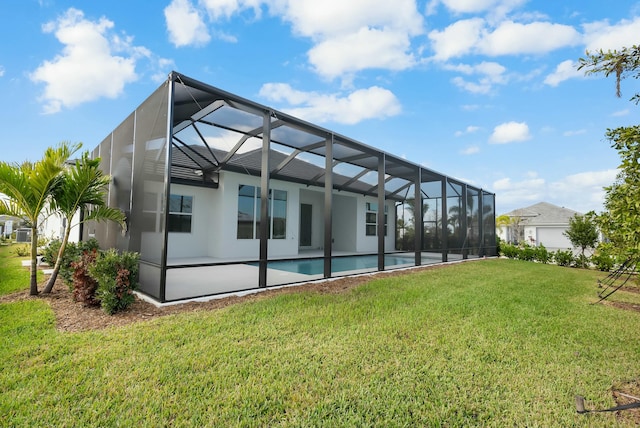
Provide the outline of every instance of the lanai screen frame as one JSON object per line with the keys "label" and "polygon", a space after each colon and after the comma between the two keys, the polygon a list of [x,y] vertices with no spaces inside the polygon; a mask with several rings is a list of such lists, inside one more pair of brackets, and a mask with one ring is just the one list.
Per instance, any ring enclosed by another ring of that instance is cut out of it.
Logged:
{"label": "lanai screen frame", "polygon": [[[141,291],[162,302],[166,301],[166,271],[181,266],[167,266],[169,196],[172,182],[215,187],[220,171],[229,170],[240,172],[248,167],[234,162],[247,140],[260,140],[261,160],[252,172],[260,174],[260,222],[267,225],[270,183],[273,179],[324,187],[324,278],[332,277],[331,265],[332,255],[332,210],[334,190],[376,197],[381,210],[387,200],[405,201],[411,198],[422,206],[425,200],[433,200],[440,209],[440,228],[442,261],[447,262],[449,253],[459,251],[463,258],[468,258],[465,248],[470,222],[477,225],[477,257],[496,255],[495,230],[495,198],[494,194],[287,114],[214,87],[173,71],[165,83],[158,89],[94,150],[93,156],[102,158],[102,169],[113,177],[109,195],[109,205],[121,208],[128,215],[129,229],[124,236],[117,234],[113,225],[93,225],[85,230],[85,238],[91,235],[97,236],[102,245],[140,252],[140,273]],[[213,126],[237,132],[244,135],[220,160],[197,128],[202,125]],[[310,177],[301,176],[300,171],[287,171],[291,161],[305,155],[324,158],[324,172]],[[261,227],[259,238],[259,263],[258,288],[267,287],[268,248],[268,227]],[[422,209],[414,209],[414,249],[415,265],[420,266],[425,235]],[[243,115],[262,119],[262,126],[209,120],[217,111],[240,112],[233,120]],[[377,270],[385,271],[385,215],[377,215]],[[198,134],[209,153],[204,155],[195,152],[176,135],[190,127]],[[275,145],[289,149],[288,157],[277,165],[270,163],[270,152]],[[150,242],[143,242],[142,232],[150,221],[155,221],[157,226]],[[193,163],[189,165],[172,165],[174,151],[179,151]],[[453,227],[447,205],[457,200],[459,216]],[[358,172],[348,176],[336,173],[335,168],[340,165],[347,165]],[[150,187],[162,191],[162,196],[156,201],[147,201]],[[470,204],[475,204],[477,212],[474,220],[466,215]],[[439,195],[431,196],[424,186],[432,188],[439,184]],[[184,177],[185,170],[199,171],[198,177]],[[365,183],[362,178],[368,174],[376,177],[375,183]],[[157,209],[152,217],[148,217],[149,205],[155,203]],[[464,235],[458,234],[457,241],[451,241],[456,226]]]}

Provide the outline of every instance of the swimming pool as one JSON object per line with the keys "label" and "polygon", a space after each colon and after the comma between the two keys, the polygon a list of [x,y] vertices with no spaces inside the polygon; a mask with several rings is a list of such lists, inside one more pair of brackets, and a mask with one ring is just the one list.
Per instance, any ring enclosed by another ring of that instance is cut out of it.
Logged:
{"label": "swimming pool", "polygon": [[[284,261],[268,262],[268,268],[309,275],[319,275],[324,273],[324,258],[314,258],[312,259],[303,259]],[[377,269],[378,263],[378,255],[367,255],[365,256],[353,256],[334,258],[332,260],[332,272],[339,272],[360,270],[367,269]],[[384,260],[385,266],[414,265],[415,261],[414,257],[410,257],[390,255],[385,255]]]}

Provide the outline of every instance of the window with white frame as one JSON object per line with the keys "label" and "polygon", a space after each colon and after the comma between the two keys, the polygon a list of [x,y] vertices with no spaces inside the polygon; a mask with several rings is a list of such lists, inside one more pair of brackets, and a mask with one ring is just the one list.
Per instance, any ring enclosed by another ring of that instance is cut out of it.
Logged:
{"label": "window with white frame", "polygon": [[[376,203],[367,202],[365,212],[365,222],[366,236],[377,236],[377,226],[378,204]],[[384,204],[384,218],[385,236],[387,236],[388,212],[388,206]]]}

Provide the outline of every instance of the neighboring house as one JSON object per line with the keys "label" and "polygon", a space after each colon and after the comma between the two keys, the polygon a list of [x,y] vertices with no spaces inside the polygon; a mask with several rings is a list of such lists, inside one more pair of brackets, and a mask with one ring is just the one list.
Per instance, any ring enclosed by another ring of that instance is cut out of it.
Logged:
{"label": "neighboring house", "polygon": [[541,244],[550,250],[556,250],[560,249],[564,250],[573,248],[569,238],[563,234],[569,227],[569,221],[576,214],[580,214],[579,212],[545,202],[541,202],[528,207],[516,209],[506,214],[511,220],[510,225],[497,228],[498,235],[503,241],[514,243],[525,242],[531,245],[537,246]]}
{"label": "neighboring house", "polygon": [[[92,151],[92,157],[101,157],[101,169],[112,177],[107,197],[108,205],[125,211],[129,228],[123,235],[116,224],[87,222],[82,239],[95,236],[103,247],[140,252],[140,291],[161,302],[289,284],[344,275],[495,255],[495,195],[424,167],[288,115],[173,72],[165,82]],[[399,238],[399,224],[415,231],[409,246]],[[414,200],[423,206],[413,218]]]}
{"label": "neighboring house", "polygon": [[[64,233],[64,229],[66,225],[66,221],[67,220],[58,215],[54,214],[47,217],[42,216],[38,233],[40,237],[44,237],[48,240],[57,239],[62,239]],[[73,242],[76,243],[80,241],[82,228],[79,224],[80,212],[78,212],[73,216],[72,227],[69,237],[69,242]]]}

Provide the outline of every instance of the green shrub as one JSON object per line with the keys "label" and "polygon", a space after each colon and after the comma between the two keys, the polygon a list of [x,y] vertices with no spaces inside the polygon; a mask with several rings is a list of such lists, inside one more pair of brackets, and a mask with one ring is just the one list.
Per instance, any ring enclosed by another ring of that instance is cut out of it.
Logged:
{"label": "green shrub", "polygon": [[[90,252],[99,248],[99,244],[96,238],[92,238],[86,241],[81,241],[77,243],[69,242],[67,245],[61,262],[59,275],[71,290],[73,290],[74,281],[73,277],[75,269],[71,266],[71,262],[78,261],[80,257],[85,251]],[[45,261],[51,266],[55,265],[61,244],[61,240],[57,239],[53,239],[43,251],[43,261]]]}
{"label": "green shrub", "polygon": [[43,249],[42,254],[42,261],[52,266],[55,264],[61,243],[60,239],[54,239],[49,241],[48,245]]}
{"label": "green shrub", "polygon": [[100,303],[103,310],[108,314],[112,314],[125,309],[134,301],[133,291],[137,288],[138,282],[138,265],[139,253],[125,252],[119,254],[114,248],[99,254],[94,264],[88,268],[91,275],[98,283],[98,287],[96,292],[96,296]]}
{"label": "green shrub", "polygon": [[562,266],[571,266],[574,260],[574,257],[572,251],[568,250],[564,251],[562,250],[558,250],[554,255],[554,259],[557,265]]}
{"label": "green shrub", "polygon": [[534,259],[539,262],[545,264],[549,263],[552,259],[553,257],[552,253],[549,252],[544,245],[541,244],[535,248],[534,253]]}
{"label": "green shrub", "polygon": [[518,258],[519,251],[518,247],[512,244],[506,243],[502,243],[501,246],[501,254],[506,257],[512,259]]}
{"label": "green shrub", "polygon": [[612,248],[610,243],[600,243],[597,247],[595,252],[591,258],[591,261],[598,270],[603,271],[611,271],[616,263],[616,259],[613,254]]}
{"label": "green shrub", "polygon": [[526,261],[534,261],[536,252],[535,248],[525,243],[519,248],[518,259]]}
{"label": "green shrub", "polygon": [[26,257],[30,255],[30,247],[27,243],[22,245],[18,245],[13,249],[13,253],[18,257]]}
{"label": "green shrub", "polygon": [[73,270],[73,296],[75,301],[83,303],[84,306],[98,306],[100,303],[96,297],[97,283],[95,279],[89,275],[89,267],[94,264],[98,254],[96,249],[89,251],[85,251],[80,255],[76,261],[71,262],[70,266]]}

